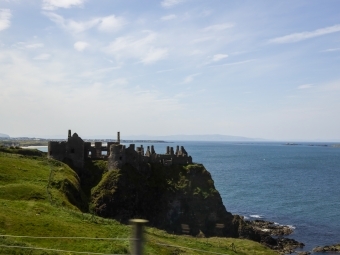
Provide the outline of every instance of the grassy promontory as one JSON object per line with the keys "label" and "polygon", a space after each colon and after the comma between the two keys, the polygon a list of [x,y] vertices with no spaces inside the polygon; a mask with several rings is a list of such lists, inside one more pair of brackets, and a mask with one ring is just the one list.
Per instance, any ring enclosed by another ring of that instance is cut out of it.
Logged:
{"label": "grassy promontory", "polygon": [[[34,239],[27,237],[11,237],[15,236],[56,237],[129,238],[131,230],[129,226],[112,219],[103,218],[95,215],[94,205],[97,201],[93,195],[104,191],[101,187],[109,176],[105,171],[104,161],[88,162],[88,172],[84,173],[89,178],[81,177],[67,165],[54,160],[47,159],[46,154],[32,150],[10,149],[0,148],[0,235],[7,235],[0,238],[0,254],[76,254],[71,252],[63,252],[14,248],[8,248],[8,246],[35,247],[70,251],[112,254],[129,254],[129,240],[108,241],[104,240],[63,239]],[[208,254],[206,253],[187,249],[183,247],[231,255],[236,254],[255,254],[268,255],[277,253],[251,240],[228,238],[197,238],[185,235],[174,235],[155,228],[147,227],[146,232],[145,254]],[[205,190],[195,189],[199,197],[207,195]],[[236,252],[231,249],[231,243],[235,244]],[[159,244],[173,245],[178,247],[163,246]],[[80,182],[80,178],[87,181]]]}

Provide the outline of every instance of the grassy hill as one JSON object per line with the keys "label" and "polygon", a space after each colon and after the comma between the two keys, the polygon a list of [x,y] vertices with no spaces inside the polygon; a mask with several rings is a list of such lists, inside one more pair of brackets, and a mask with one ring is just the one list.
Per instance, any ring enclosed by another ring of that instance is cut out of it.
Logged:
{"label": "grassy hill", "polygon": [[[0,237],[0,254],[28,254],[32,255],[65,254],[77,254],[77,253],[48,250],[36,250],[16,248],[7,248],[10,246],[42,248],[80,252],[87,252],[107,254],[129,254],[130,244],[128,240],[114,240],[74,239],[70,238],[58,239],[35,239],[29,237],[77,237],[100,238],[130,238],[131,226],[121,224],[114,220],[102,218],[88,212],[88,195],[90,191],[86,189],[86,184],[80,185],[78,175],[66,165],[57,161],[47,159],[45,154],[36,150],[6,149],[0,147],[0,235],[6,235]],[[210,254],[191,249],[195,249],[229,255],[238,254],[265,255],[276,254],[275,252],[255,242],[247,240],[227,238],[196,238],[188,236],[176,236],[154,228],[146,227],[146,233],[145,254]],[[99,171],[91,181],[98,182],[103,172]],[[93,162],[99,170],[101,162]],[[236,251],[231,250],[231,242],[235,245]],[[11,237],[13,236],[27,236],[25,237]]]}

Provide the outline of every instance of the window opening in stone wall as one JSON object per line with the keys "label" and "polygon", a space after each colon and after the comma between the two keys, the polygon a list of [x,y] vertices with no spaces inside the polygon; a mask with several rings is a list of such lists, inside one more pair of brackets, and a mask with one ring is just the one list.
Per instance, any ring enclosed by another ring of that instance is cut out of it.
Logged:
{"label": "window opening in stone wall", "polygon": [[75,153],[75,151],[72,147],[71,152],[71,153]]}
{"label": "window opening in stone wall", "polygon": [[50,151],[49,154],[52,155],[52,151]]}

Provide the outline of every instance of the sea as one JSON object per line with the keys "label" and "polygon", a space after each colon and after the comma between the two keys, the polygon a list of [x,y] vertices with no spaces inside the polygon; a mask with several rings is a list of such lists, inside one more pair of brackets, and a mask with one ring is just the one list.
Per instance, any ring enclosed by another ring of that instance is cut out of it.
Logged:
{"label": "sea", "polygon": [[[315,247],[340,243],[340,147],[330,143],[300,143],[288,144],[284,142],[181,142],[143,144],[144,148],[153,144],[157,153],[162,154],[166,152],[166,146],[184,146],[189,155],[193,157],[193,162],[203,164],[211,174],[216,187],[228,212],[241,215],[250,220],[260,219],[274,222],[281,225],[288,225],[295,230],[288,238],[292,238],[306,245],[301,251],[310,251]],[[46,151],[46,147],[37,148]]]}

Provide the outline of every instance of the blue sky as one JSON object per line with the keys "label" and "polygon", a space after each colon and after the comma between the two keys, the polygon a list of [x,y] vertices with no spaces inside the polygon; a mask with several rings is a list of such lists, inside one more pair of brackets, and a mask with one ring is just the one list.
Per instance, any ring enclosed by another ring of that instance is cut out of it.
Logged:
{"label": "blue sky", "polygon": [[114,137],[118,130],[123,135],[221,134],[281,140],[325,140],[340,139],[340,0],[277,1],[181,0],[27,0],[0,0],[0,132],[15,136],[44,136],[66,134],[69,128],[82,136],[105,135]]}

